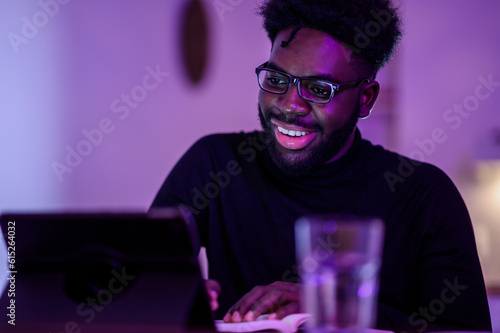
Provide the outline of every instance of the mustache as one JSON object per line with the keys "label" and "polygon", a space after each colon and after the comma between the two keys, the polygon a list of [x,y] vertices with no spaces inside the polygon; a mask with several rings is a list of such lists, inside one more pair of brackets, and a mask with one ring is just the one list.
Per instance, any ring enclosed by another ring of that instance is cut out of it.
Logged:
{"label": "mustache", "polygon": [[275,114],[271,112],[268,112],[265,117],[267,122],[270,123],[271,119],[275,119],[288,124],[297,126],[313,131],[319,131],[322,129],[321,128],[318,124],[314,123],[306,122],[304,118],[304,117],[297,116],[293,115],[287,115],[282,113],[278,114]]}

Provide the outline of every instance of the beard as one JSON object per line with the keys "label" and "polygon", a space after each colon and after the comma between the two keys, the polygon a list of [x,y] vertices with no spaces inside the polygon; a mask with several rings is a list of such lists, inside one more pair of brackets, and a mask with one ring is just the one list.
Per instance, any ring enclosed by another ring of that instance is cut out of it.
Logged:
{"label": "beard", "polygon": [[[359,117],[361,109],[359,104],[358,104],[345,124],[331,133],[328,137],[309,149],[308,155],[302,159],[296,159],[292,158],[294,151],[289,151],[286,155],[277,148],[282,146],[278,143],[274,133],[274,127],[271,122],[271,118],[275,118],[281,121],[311,129],[311,126],[304,126],[301,117],[287,117],[283,114],[278,116],[269,112],[265,117],[259,104],[258,108],[261,125],[267,138],[266,143],[271,159],[280,170],[287,175],[292,176],[303,176],[308,174],[313,170],[325,164],[330,160],[344,147],[350,136],[356,127]],[[317,130],[320,134],[325,131],[319,126],[315,126],[314,130]]]}

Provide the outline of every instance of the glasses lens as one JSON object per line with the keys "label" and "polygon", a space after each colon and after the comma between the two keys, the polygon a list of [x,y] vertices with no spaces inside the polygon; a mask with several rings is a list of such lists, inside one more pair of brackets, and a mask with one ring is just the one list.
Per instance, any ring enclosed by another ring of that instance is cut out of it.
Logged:
{"label": "glasses lens", "polygon": [[272,71],[264,69],[260,71],[259,76],[259,83],[262,88],[270,92],[277,93],[282,93],[286,91],[289,83],[289,78],[285,75]]}
{"label": "glasses lens", "polygon": [[322,81],[316,80],[302,79],[300,83],[301,93],[302,97],[306,99],[314,102],[325,103],[329,101],[333,91],[334,87],[329,83]]}

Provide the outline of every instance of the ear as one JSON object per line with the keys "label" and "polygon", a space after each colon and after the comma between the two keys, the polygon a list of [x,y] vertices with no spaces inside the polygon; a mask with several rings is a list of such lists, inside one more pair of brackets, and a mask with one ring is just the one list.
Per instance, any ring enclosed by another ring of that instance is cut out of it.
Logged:
{"label": "ear", "polygon": [[370,114],[374,106],[379,94],[380,88],[380,84],[376,81],[372,81],[364,86],[360,96],[360,107],[361,109],[360,114],[360,118],[367,118]]}

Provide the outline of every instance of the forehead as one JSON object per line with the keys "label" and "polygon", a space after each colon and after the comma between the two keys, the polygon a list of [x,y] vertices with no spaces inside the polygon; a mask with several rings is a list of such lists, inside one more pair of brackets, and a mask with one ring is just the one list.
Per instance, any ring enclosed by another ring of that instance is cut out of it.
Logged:
{"label": "forehead", "polygon": [[352,80],[357,78],[355,68],[351,61],[351,51],[346,47],[329,35],[321,31],[305,27],[299,30],[294,37],[286,47],[281,47],[282,41],[287,41],[293,28],[285,29],[278,33],[273,44],[271,52],[270,61],[290,74],[296,76],[330,75],[341,81],[345,81]]}

